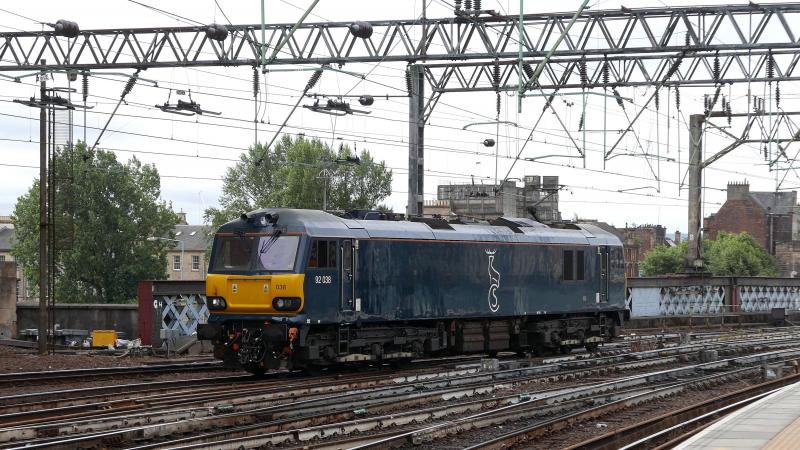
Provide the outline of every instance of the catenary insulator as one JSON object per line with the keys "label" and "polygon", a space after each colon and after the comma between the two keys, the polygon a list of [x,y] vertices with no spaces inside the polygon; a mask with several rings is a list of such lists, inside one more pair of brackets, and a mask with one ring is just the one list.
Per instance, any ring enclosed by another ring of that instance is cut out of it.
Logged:
{"label": "catenary insulator", "polygon": [[771,50],[770,50],[767,56],[766,65],[766,74],[767,78],[771,79],[774,78],[774,59]]}
{"label": "catenary insulator", "polygon": [[497,117],[499,117],[501,105],[501,97],[499,91],[496,95],[496,111]]}
{"label": "catenary insulator", "polygon": [[127,81],[122,93],[121,97],[124,98],[129,94],[136,83],[138,79],[138,77],[139,71],[137,70]]}
{"label": "catenary insulator", "polygon": [[687,31],[685,34],[685,46],[688,47],[689,47],[691,42],[690,37],[690,35]]}
{"label": "catenary insulator", "polygon": [[465,0],[464,5],[465,10],[470,11],[473,9],[472,6],[472,0]]}
{"label": "catenary insulator", "polygon": [[608,85],[610,76],[610,70],[609,63],[606,59],[603,63],[602,72],[602,80],[604,85]]}
{"label": "catenary insulator", "polygon": [[82,75],[82,97],[84,102],[86,101],[88,97],[89,87],[89,81],[88,72],[83,72]]}
{"label": "catenary insulator", "polygon": [[72,21],[64,20],[58,20],[54,26],[54,31],[56,36],[62,36],[70,38],[76,38],[80,33],[80,29],[77,23]]}
{"label": "catenary insulator", "polygon": [[493,68],[492,79],[493,86],[497,89],[499,88],[500,82],[500,71],[499,60],[495,59]]}
{"label": "catenary insulator", "polygon": [[258,95],[260,88],[259,75],[258,68],[254,66],[253,69],[252,82],[254,98]]}
{"label": "catenary insulator", "polygon": [[776,83],[775,92],[775,101],[776,107],[780,107],[780,90],[779,85],[780,84]]}
{"label": "catenary insulator", "polygon": [[654,96],[655,107],[657,111],[660,109],[660,93],[659,89],[656,89]]}
{"label": "catenary insulator", "polygon": [[305,88],[306,92],[310,90],[314,87],[321,77],[324,70],[320,69],[316,69],[309,79]]}
{"label": "catenary insulator", "polygon": [[581,83],[584,88],[588,83],[588,77],[587,73],[586,60],[582,58],[579,62],[579,75]]}
{"label": "catenary insulator", "polygon": [[523,70],[526,75],[529,79],[532,79],[534,75],[534,70],[530,64],[528,63],[523,63]]}
{"label": "catenary insulator", "polygon": [[718,53],[716,54],[713,63],[713,76],[715,81],[718,82],[720,77],[720,62],[719,58]]}
{"label": "catenary insulator", "polygon": [[616,88],[617,87],[612,87],[612,91],[615,97],[615,99],[618,105],[625,111],[625,107],[623,102],[622,97]]}
{"label": "catenary insulator", "polygon": [[680,93],[679,86],[676,85],[675,88],[675,101],[676,109],[679,110],[680,110]]}
{"label": "catenary insulator", "polygon": [[582,131],[584,126],[585,117],[585,113],[582,112],[581,116],[580,117],[578,127],[578,131]]}
{"label": "catenary insulator", "polygon": [[475,11],[480,11],[481,9],[481,0],[474,0],[473,3],[474,3],[474,7]]}
{"label": "catenary insulator", "polygon": [[363,21],[357,21],[349,25],[350,33],[354,36],[358,38],[366,39],[370,37],[373,33],[373,28],[371,23]]}
{"label": "catenary insulator", "polygon": [[226,26],[221,24],[209,24],[205,31],[207,38],[213,40],[221,42],[225,40],[228,36],[229,32]]}
{"label": "catenary insulator", "polygon": [[407,90],[408,95],[411,96],[412,94],[412,84],[410,68],[408,67],[407,66],[405,73],[405,78]]}
{"label": "catenary insulator", "polygon": [[454,12],[457,13],[461,11],[462,7],[462,0],[455,0],[454,8]]}

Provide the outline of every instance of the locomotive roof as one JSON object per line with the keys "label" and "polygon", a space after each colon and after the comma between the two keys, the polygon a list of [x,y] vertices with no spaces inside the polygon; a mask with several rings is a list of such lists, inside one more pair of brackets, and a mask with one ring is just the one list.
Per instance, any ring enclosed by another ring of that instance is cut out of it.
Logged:
{"label": "locomotive roof", "polygon": [[[574,224],[575,228],[553,228],[533,220],[522,218],[502,218],[512,226],[480,224],[448,224],[446,228],[431,227],[428,223],[409,221],[371,220],[346,219],[324,211],[298,209],[270,208],[253,211],[247,214],[248,218],[255,218],[267,215],[272,219],[277,216],[276,225],[288,232],[300,232],[315,237],[366,239],[373,238],[396,239],[507,242],[587,245],[605,245],[622,246],[618,237],[592,224]],[[241,232],[268,231],[250,221],[238,219],[221,226],[219,232]]]}

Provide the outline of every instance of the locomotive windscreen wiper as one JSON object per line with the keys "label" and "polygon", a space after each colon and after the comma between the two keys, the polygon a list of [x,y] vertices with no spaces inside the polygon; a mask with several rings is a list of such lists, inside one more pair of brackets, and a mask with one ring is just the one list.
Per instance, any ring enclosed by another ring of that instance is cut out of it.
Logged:
{"label": "locomotive windscreen wiper", "polygon": [[277,240],[280,235],[282,231],[277,229],[270,237],[268,241],[262,243],[259,250],[259,254],[262,255],[267,253]]}

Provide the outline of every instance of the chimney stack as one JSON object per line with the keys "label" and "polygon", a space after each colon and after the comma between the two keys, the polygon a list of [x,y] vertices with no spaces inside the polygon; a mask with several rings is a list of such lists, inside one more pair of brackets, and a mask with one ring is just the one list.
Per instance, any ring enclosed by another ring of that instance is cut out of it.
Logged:
{"label": "chimney stack", "polygon": [[178,224],[181,225],[188,225],[187,220],[186,213],[182,211],[177,213],[176,213],[178,220]]}
{"label": "chimney stack", "polygon": [[675,236],[674,241],[676,245],[679,245],[681,242],[681,232],[677,230],[675,232]]}

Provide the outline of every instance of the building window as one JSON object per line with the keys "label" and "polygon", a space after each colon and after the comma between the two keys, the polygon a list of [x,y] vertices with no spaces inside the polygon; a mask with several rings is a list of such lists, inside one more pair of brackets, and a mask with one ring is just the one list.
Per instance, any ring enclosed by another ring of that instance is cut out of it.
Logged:
{"label": "building window", "polygon": [[6,256],[4,255],[0,255],[0,262],[4,262],[6,260]]}
{"label": "building window", "polygon": [[173,255],[173,271],[180,271],[181,269],[181,260],[179,255]]}
{"label": "building window", "polygon": [[200,259],[199,255],[192,255],[191,260],[192,267],[191,271],[199,271],[200,269]]}

